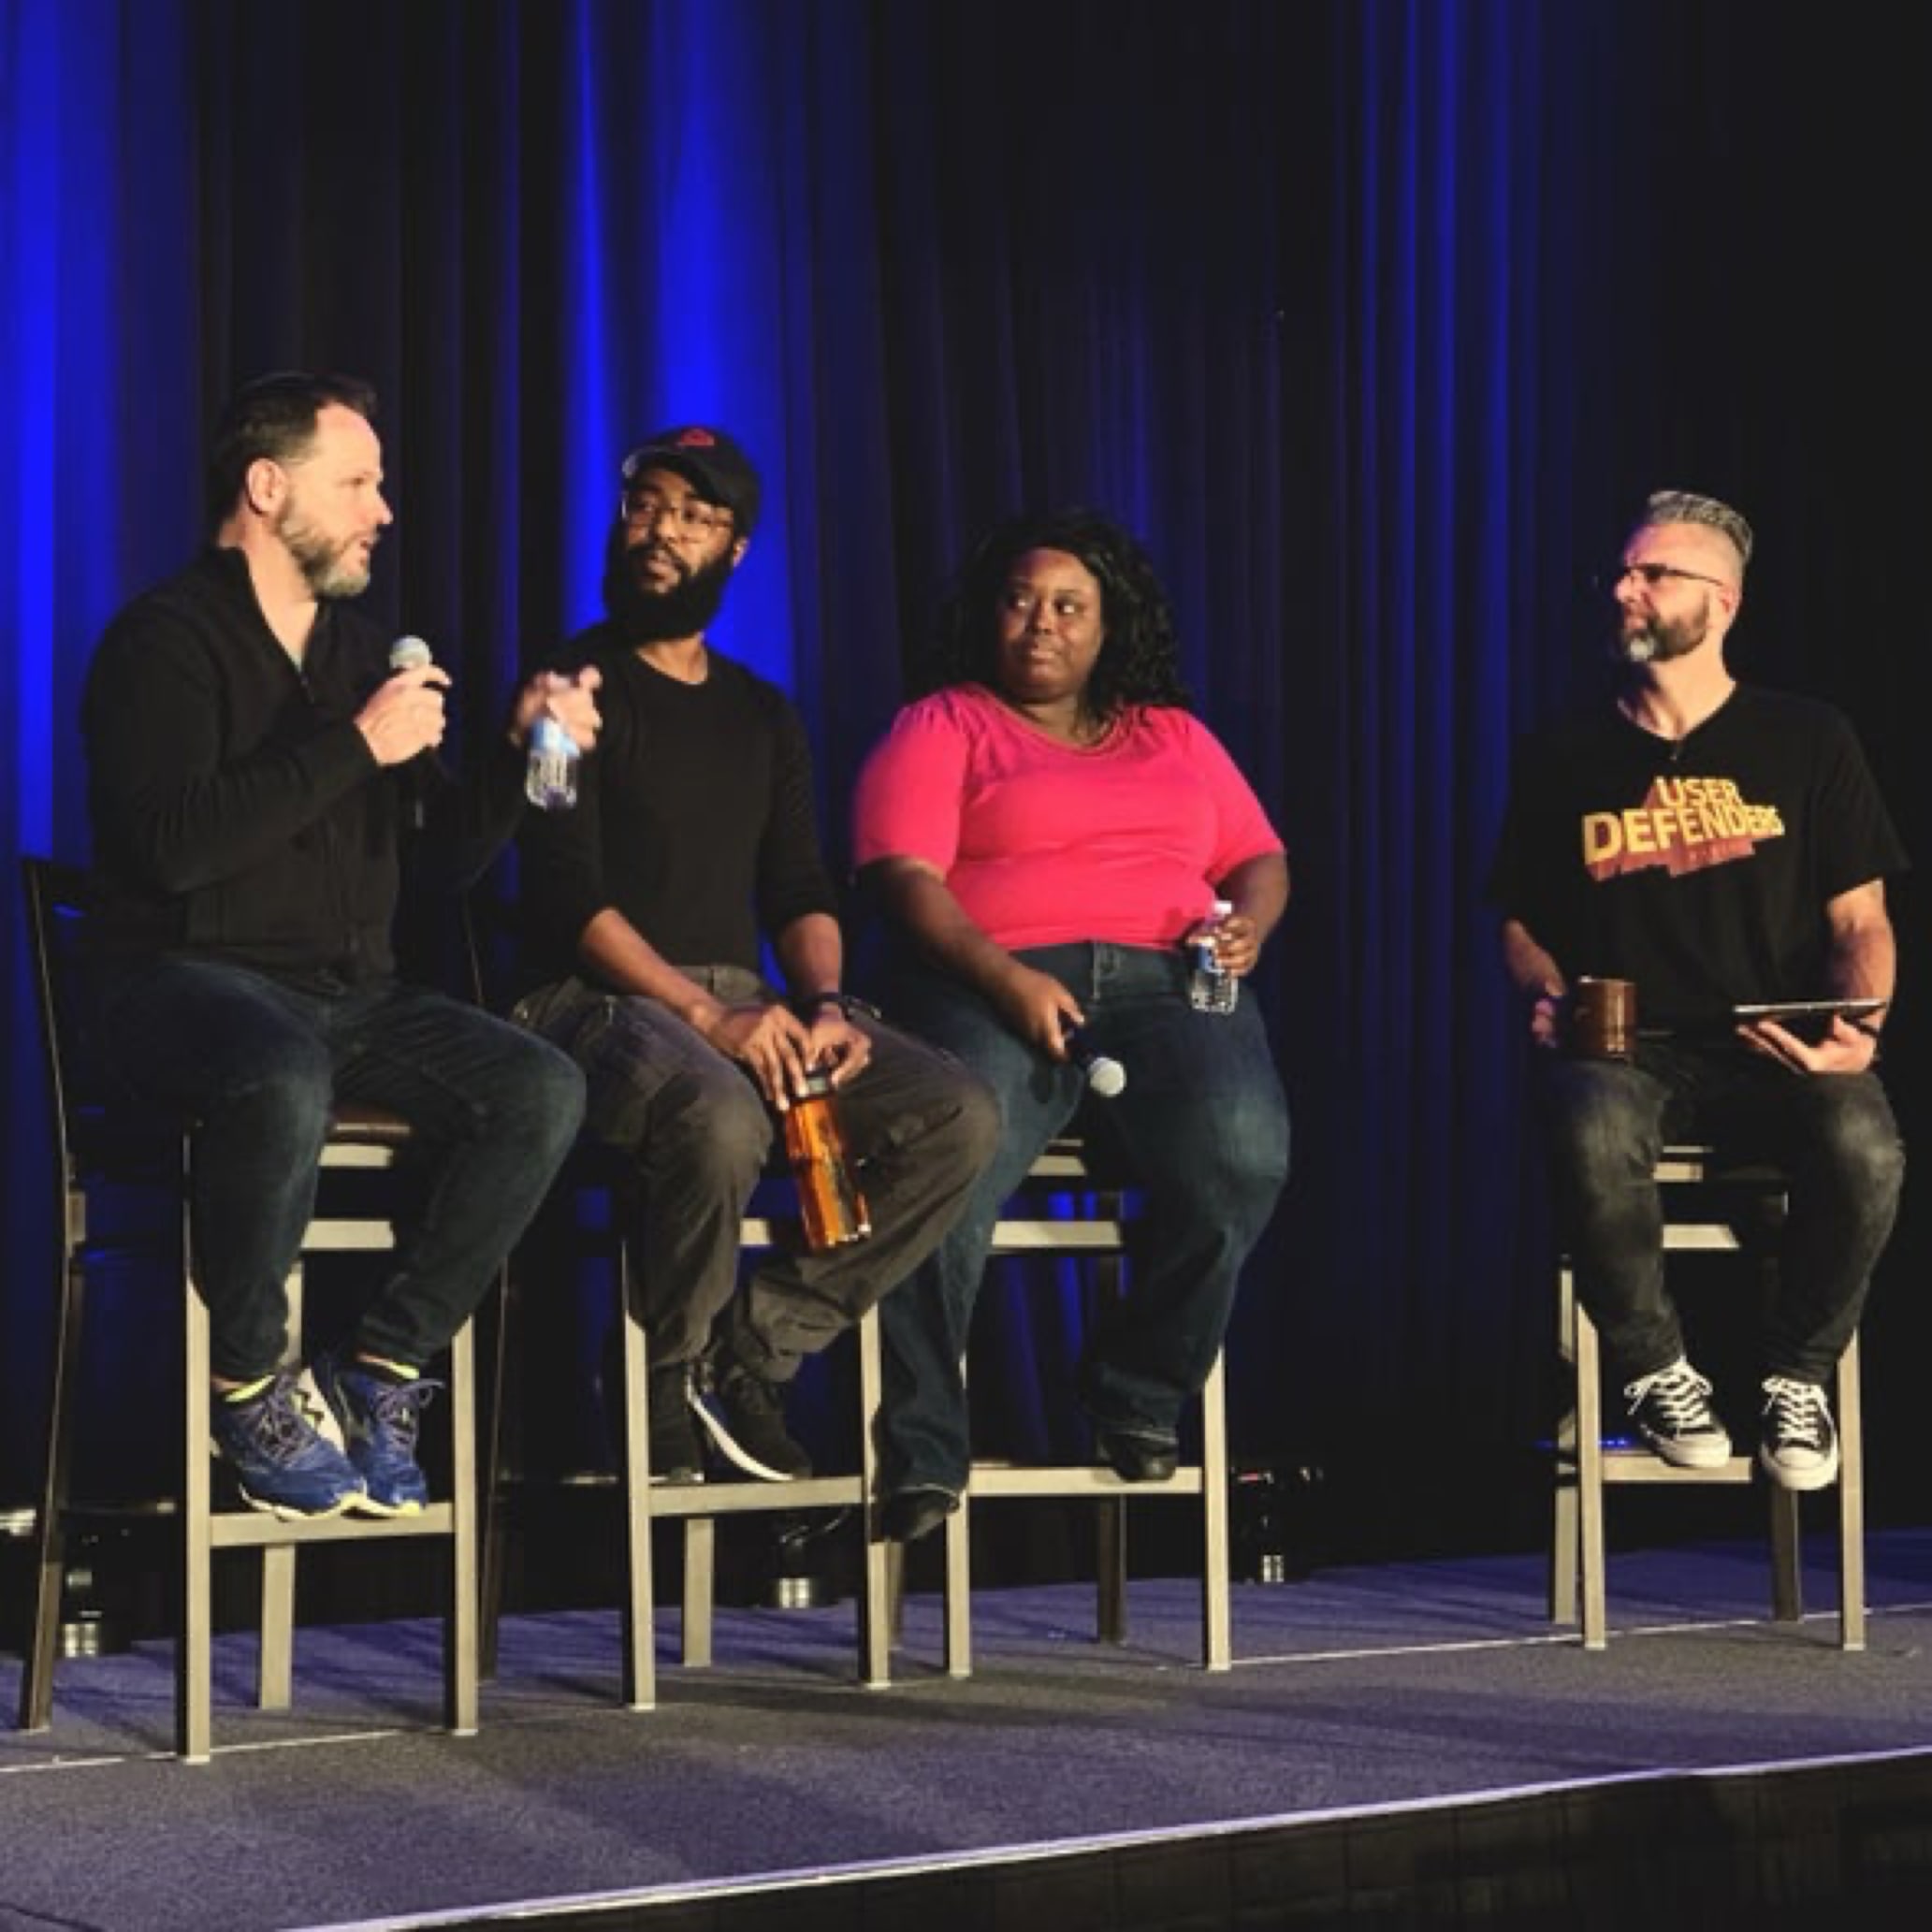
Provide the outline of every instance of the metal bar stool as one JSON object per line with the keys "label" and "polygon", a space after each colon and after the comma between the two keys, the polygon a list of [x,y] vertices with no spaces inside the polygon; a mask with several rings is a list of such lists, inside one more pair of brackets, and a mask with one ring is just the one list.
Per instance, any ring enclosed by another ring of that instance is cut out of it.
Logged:
{"label": "metal bar stool", "polygon": [[[89,1230],[89,1195],[108,1184],[159,1188],[179,1203],[173,1257],[183,1288],[183,1388],[177,1517],[176,1744],[182,1760],[204,1763],[211,1756],[214,1554],[226,1548],[262,1551],[258,1707],[286,1709],[292,1702],[296,1552],[306,1544],[430,1537],[448,1545],[449,1576],[444,1605],[444,1722],[456,1734],[473,1734],[477,1724],[477,1515],[472,1337],[467,1325],[451,1344],[449,1376],[450,1498],[407,1518],[344,1517],[293,1523],[243,1507],[216,1506],[210,1446],[210,1363],[208,1314],[192,1279],[186,1210],[189,1146],[177,1123],[140,1123],[119,1117],[92,1092],[72,1012],[65,968],[84,885],[80,872],[31,856],[22,860],[25,909],[46,1063],[55,1168],[53,1213],[61,1231],[46,1448],[32,1567],[34,1596],[19,1712],[21,1729],[50,1726],[68,1523],[78,1508],[71,1496],[77,1381],[88,1268],[103,1250]],[[388,1169],[409,1140],[408,1125],[396,1116],[373,1109],[342,1111],[335,1119],[322,1159],[325,1174]],[[386,1218],[319,1213],[304,1236],[303,1253],[378,1253],[394,1245]],[[291,1361],[300,1346],[300,1263],[290,1283]]]}
{"label": "metal bar stool", "polygon": [[[1225,1353],[1218,1353],[1200,1397],[1201,1454],[1164,1481],[1130,1484],[1101,1465],[1030,1464],[975,1458],[960,1506],[945,1523],[943,1663],[949,1676],[971,1675],[971,1521],[976,1504],[1016,1498],[1090,1498],[1096,1505],[1097,1639],[1115,1645],[1127,1637],[1127,1506],[1130,1502],[1198,1497],[1201,1508],[1201,1663],[1208,1671],[1226,1671],[1231,1663],[1231,1600]],[[1053,1141],[1042,1154],[995,1226],[992,1256],[1081,1259],[1087,1264],[1089,1295],[1117,1297],[1126,1293],[1130,1193],[1093,1170],[1082,1140],[1068,1135]],[[892,1595],[896,1628],[904,1587],[904,1548],[892,1545]]]}
{"label": "metal bar stool", "polygon": [[[1572,1260],[1563,1253],[1558,1264],[1559,1349],[1566,1369],[1566,1405],[1556,1431],[1549,1617],[1556,1622],[1579,1621],[1585,1649],[1602,1649],[1607,1641],[1605,1489],[1608,1485],[1749,1484],[1757,1478],[1754,1457],[1740,1453],[1714,1469],[1689,1469],[1667,1464],[1640,1445],[1605,1440],[1598,1332],[1576,1294]],[[1787,1180],[1770,1166],[1722,1164],[1706,1145],[1666,1146],[1655,1173],[1665,1198],[1665,1252],[1747,1253],[1737,1227],[1741,1203],[1781,1212]],[[1839,1643],[1848,1651],[1866,1646],[1863,1443],[1858,1343],[1855,1334],[1838,1364],[1834,1399],[1840,1450],[1837,1517],[1840,1580]],[[1794,1622],[1803,1616],[1799,1535],[1801,1496],[1766,1481],[1770,1518],[1773,1618]],[[1775,1257],[1759,1252],[1760,1266],[1775,1269]]]}
{"label": "metal bar stool", "polygon": [[[743,1515],[841,1510],[858,1511],[864,1530],[863,1573],[856,1611],[857,1671],[863,1684],[881,1687],[890,1678],[886,1550],[872,1532],[876,1472],[875,1429],[882,1382],[877,1315],[869,1311],[857,1325],[860,1466],[855,1472],[780,1482],[734,1478],[690,1483],[653,1483],[649,1473],[648,1346],[632,1271],[627,1169],[619,1155],[586,1141],[558,1184],[564,1199],[602,1192],[610,1209],[600,1232],[588,1237],[613,1263],[618,1329],[620,1430],[617,1483],[622,1501],[625,1560],[621,1608],[621,1698],[626,1707],[646,1710],[656,1705],[654,1522],[674,1520],[684,1525],[679,1660],[686,1668],[705,1668],[714,1662],[718,1519]],[[486,1540],[483,1652],[485,1675],[495,1671],[506,1565],[508,1467],[504,1445],[509,1418],[520,1408],[522,1391],[509,1387],[503,1364],[515,1357],[512,1314],[521,1299],[513,1289],[499,1333],[497,1425],[492,1429]],[[786,1179],[775,1169],[757,1191],[741,1222],[741,1252],[750,1255],[786,1245],[799,1239]]]}

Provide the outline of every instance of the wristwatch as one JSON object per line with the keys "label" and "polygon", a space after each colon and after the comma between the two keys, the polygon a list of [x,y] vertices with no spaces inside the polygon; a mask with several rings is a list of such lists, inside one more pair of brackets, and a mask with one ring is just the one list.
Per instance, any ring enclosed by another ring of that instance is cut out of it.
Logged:
{"label": "wristwatch", "polygon": [[828,989],[794,1000],[794,1010],[801,1018],[808,1020],[824,1007],[835,1006],[849,1020],[856,1011],[862,1012],[876,1020],[879,1017],[879,1010],[854,995],[837,990]]}

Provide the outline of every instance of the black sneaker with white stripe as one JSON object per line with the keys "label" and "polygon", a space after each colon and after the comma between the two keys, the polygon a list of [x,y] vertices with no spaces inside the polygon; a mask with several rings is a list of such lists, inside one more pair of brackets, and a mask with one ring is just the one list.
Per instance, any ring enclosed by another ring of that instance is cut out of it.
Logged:
{"label": "black sneaker with white stripe", "polygon": [[720,1453],[739,1469],[761,1480],[777,1482],[806,1478],[814,1473],[810,1457],[791,1436],[786,1429],[782,1386],[767,1381],[727,1354],[717,1358],[693,1399],[693,1410]]}
{"label": "black sneaker with white stripe", "polygon": [[1814,1383],[1776,1375],[1765,1379],[1759,1463],[1773,1481],[1789,1490],[1810,1491],[1828,1486],[1836,1477],[1839,1467],[1839,1445],[1824,1388]]}
{"label": "black sneaker with white stripe", "polygon": [[1731,1458],[1731,1440],[1710,1406],[1712,1385],[1681,1358],[1664,1368],[1630,1383],[1623,1391],[1632,1418],[1644,1442],[1661,1460],[1676,1467],[1701,1469],[1720,1468]]}

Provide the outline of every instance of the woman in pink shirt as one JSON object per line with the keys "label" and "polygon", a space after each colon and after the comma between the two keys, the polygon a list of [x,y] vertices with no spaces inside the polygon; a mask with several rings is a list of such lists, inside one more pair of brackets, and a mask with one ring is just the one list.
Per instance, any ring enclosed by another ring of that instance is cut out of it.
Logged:
{"label": "woman in pink shirt", "polygon": [[942,612],[937,688],[903,710],[861,773],[855,806],[855,860],[893,941],[891,995],[896,1019],[952,1052],[994,1086],[1005,1112],[1002,1145],[966,1212],[930,1259],[880,1305],[888,1368],[882,1461],[885,1533],[903,1541],[926,1533],[958,1507],[971,1460],[962,1358],[1000,1205],[1085,1099],[1096,1056],[1117,1062],[1125,1085],[1088,1109],[1082,1126],[1142,1192],[1146,1211],[1128,1296],[1090,1338],[1080,1381],[1099,1459],[1128,1481],[1163,1480],[1178,1464],[1178,1413],[1203,1384],[1225,1332],[1242,1265],[1270,1217],[1288,1169],[1287,1111],[1259,1012],[1251,999],[1203,1011],[1189,998],[1193,951],[1218,898],[1231,905],[1209,944],[1238,986],[1286,908],[1289,885],[1282,840],[1219,741],[1187,710],[1169,603],[1144,552],[1117,524],[1085,511],[1010,520],[981,545]]}

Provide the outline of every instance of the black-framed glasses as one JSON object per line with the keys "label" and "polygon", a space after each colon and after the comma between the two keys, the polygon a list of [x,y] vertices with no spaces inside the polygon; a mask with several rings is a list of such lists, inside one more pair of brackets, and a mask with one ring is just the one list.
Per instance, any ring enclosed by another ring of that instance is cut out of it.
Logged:
{"label": "black-framed glasses", "polygon": [[648,489],[626,493],[621,500],[621,513],[626,525],[633,529],[661,528],[687,543],[705,543],[720,531],[730,531],[734,523],[732,513],[689,497],[675,502]]}
{"label": "black-framed glasses", "polygon": [[1637,575],[1648,588],[1654,589],[1664,582],[1678,580],[1699,582],[1718,588],[1728,588],[1722,579],[1663,563],[1643,562],[1621,564],[1597,574],[1591,581],[1591,588],[1605,592],[1613,592],[1629,575]]}

